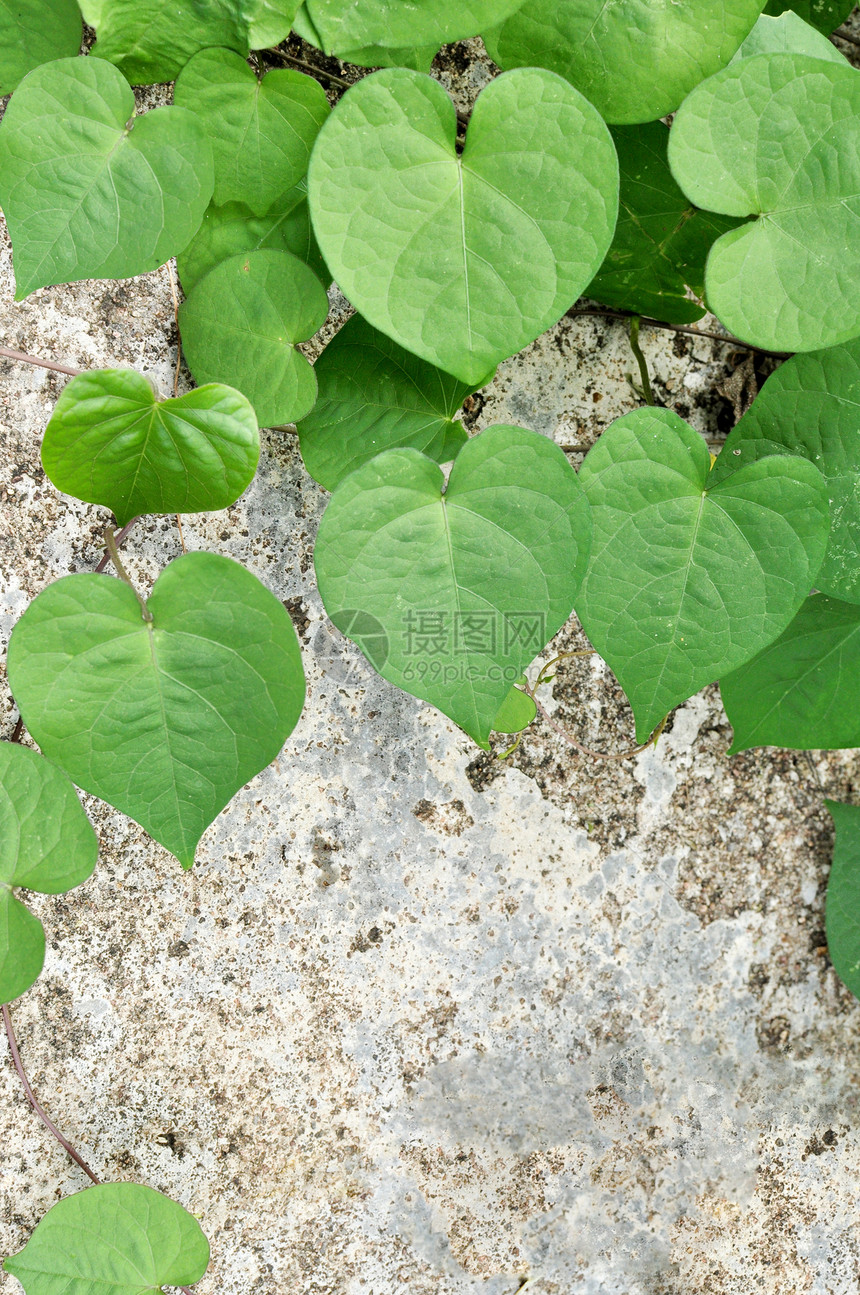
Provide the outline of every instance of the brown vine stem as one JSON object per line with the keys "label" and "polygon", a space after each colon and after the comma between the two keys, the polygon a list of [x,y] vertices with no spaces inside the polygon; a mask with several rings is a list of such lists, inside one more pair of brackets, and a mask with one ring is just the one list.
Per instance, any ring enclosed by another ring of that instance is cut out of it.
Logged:
{"label": "brown vine stem", "polygon": [[[640,316],[641,326],[661,329],[695,337],[707,338],[749,351],[781,358],[789,358],[789,353],[773,351],[751,345],[732,335],[726,335],[707,330],[672,324],[666,321],[657,320],[650,317]],[[594,308],[572,308],[566,312],[566,317],[600,317],[622,321],[628,321],[633,317],[633,313],[596,307]]]}
{"label": "brown vine stem", "polygon": [[0,346],[0,356],[9,359],[58,372],[71,376],[77,376],[87,371],[79,368],[64,365],[56,362],[43,359],[15,349]]}
{"label": "brown vine stem", "polygon": [[321,76],[345,89],[350,89],[353,83],[341,77],[322,68],[313,65],[297,57],[276,48],[266,49],[265,52],[297,67],[301,68],[315,76]]}
{"label": "brown vine stem", "polygon": [[841,29],[837,29],[832,35],[856,46],[860,46],[860,37],[859,37],[852,33],[847,32]]}
{"label": "brown vine stem", "polygon": [[548,725],[569,745],[580,753],[590,758],[614,762],[629,759],[639,754],[655,743],[664,729],[668,716],[660,724],[645,743],[627,751],[612,753],[601,752],[588,747],[580,743],[569,734],[552,718],[535,694],[535,690],[526,683],[523,690],[532,698],[538,712]]}
{"label": "brown vine stem", "polygon": [[11,1059],[27,1099],[39,1119],[57,1140],[72,1159],[96,1185],[101,1181],[86,1162],[62,1134],[39,1103],[32,1088],[22,1062],[8,1006],[4,1004],[1,1008]]}

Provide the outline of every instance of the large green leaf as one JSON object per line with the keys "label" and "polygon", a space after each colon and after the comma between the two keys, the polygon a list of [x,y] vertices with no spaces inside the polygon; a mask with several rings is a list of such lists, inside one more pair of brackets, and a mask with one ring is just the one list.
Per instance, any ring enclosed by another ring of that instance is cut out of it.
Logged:
{"label": "large green leaf", "polygon": [[860,606],[813,593],[780,637],[742,667],[720,679],[722,699],[734,731],[731,753],[766,745],[800,749],[832,749],[860,747]]}
{"label": "large green leaf", "polygon": [[278,44],[289,32],[299,0],[186,0],[182,5],[170,0],[78,0],[85,19],[97,32],[96,55],[115,64],[133,84],[172,81],[195,53],[208,47],[225,47],[246,55],[249,50]]}
{"label": "large green leaf", "polygon": [[135,594],[122,581],[92,574],[70,575],[49,586],[35,599],[12,632],[8,656],[9,681],[28,729],[45,753],[79,785],[132,817],[189,868],[200,836],[237,791],[275,758],[300,716],[304,697],[304,677],[297,639],[286,609],[249,571],[225,557],[196,551],[176,559],[160,575],[147,602],[151,621],[144,620]]}
{"label": "large green leaf", "polygon": [[382,676],[446,713],[483,747],[512,685],[570,614],[587,557],[590,533],[589,512],[576,476],[561,450],[545,437],[516,427],[496,426],[469,441],[459,453],[444,491],[442,470],[416,449],[387,450],[345,478],[334,492],[319,529],[314,558],[320,592],[327,611],[337,627],[357,642]]}
{"label": "large green leaf", "polygon": [[614,422],[584,459],[579,478],[591,505],[594,533],[591,560],[575,607],[589,639],[615,672],[634,709],[638,741],[644,741],[670,709],[754,655],[784,629],[800,606],[822,561],[829,524],[825,481],[810,462],[796,457],[772,457],[746,467],[719,484],[709,482],[710,455],[702,437],[668,409],[640,409]]}
{"label": "large green leaf", "polygon": [[860,998],[860,807],[827,800],[825,802],[833,820],[836,832],[834,855],[828,882],[826,900],[826,934],[829,956],[836,972],[855,997]]}
{"label": "large green leaf", "polygon": [[[430,44],[422,47],[412,46],[397,49],[380,45],[373,45],[345,50],[331,48],[327,51],[347,63],[377,68],[394,66],[410,68],[417,71],[428,72],[438,49],[438,44]],[[326,42],[314,26],[305,4],[301,4],[293,23],[293,31],[304,40],[322,50]]]}
{"label": "large green leaf", "polygon": [[298,426],[302,456],[309,473],[328,490],[332,490],[344,477],[382,451],[399,447],[416,448],[439,464],[453,459],[467,439],[463,424],[454,418],[466,397],[476,389],[408,353],[355,314],[334,337],[314,366],[320,392],[313,410]]}
{"label": "large green leaf", "polygon": [[788,10],[797,14],[804,20],[826,34],[830,34],[847,18],[854,8],[854,0],[794,0],[792,4],[786,0],[768,0],[764,10],[766,15],[777,16]]}
{"label": "large green leaf", "polygon": [[245,397],[229,387],[213,384],[172,399],[159,401],[147,379],[131,369],[111,369],[84,373],[71,381],[61,394],[45,432],[41,459],[48,477],[58,489],[81,500],[110,507],[121,525],[142,513],[193,512],[222,509],[235,502],[253,478],[259,457],[259,436],[253,408]]}
{"label": "large green leaf", "polygon": [[755,345],[778,350],[806,351],[843,342],[860,332],[860,78],[854,68],[795,53],[745,57],[696,88],[680,108],[670,133],[669,160],[676,179],[694,204],[729,216],[756,217],[714,243],[706,268],[706,293],[709,306],[728,329]]}
{"label": "large green leaf", "polygon": [[328,52],[355,50],[374,45],[393,47],[438,46],[478,35],[492,23],[505,19],[523,4],[523,0],[412,0],[408,3],[397,0],[304,0],[306,12],[320,39],[321,46]]}
{"label": "large green leaf", "polygon": [[206,49],[197,54],[180,73],[175,86],[175,103],[197,113],[207,123],[217,122],[217,130],[211,133],[215,166],[214,203],[220,206],[229,202],[241,202],[257,216],[264,216],[280,196],[295,187],[305,176],[312,146],[330,108],[322,85],[303,73],[287,69],[272,70],[259,80],[244,58],[227,49]]}
{"label": "large green leaf", "polygon": [[108,1183],[95,1185],[59,1201],[43,1216],[23,1250],[5,1261],[4,1268],[21,1282],[27,1295],[131,1295],[155,1295],[165,1286],[191,1285],[202,1277],[209,1263],[209,1245],[197,1221],[183,1207],[153,1189],[133,1183]]}
{"label": "large green leaf", "polygon": [[561,79],[541,69],[521,70],[493,80],[477,99],[461,158],[456,155],[456,111],[443,87],[431,78],[399,68],[370,75],[347,92],[319,134],[309,168],[309,198],[315,231],[323,254],[341,289],[369,322],[410,351],[468,383],[477,383],[501,360],[517,352],[559,319],[593,277],[609,247],[617,213],[618,173],[612,138],[594,108]]}
{"label": "large green leaf", "polygon": [[284,251],[260,249],[221,262],[197,283],[179,310],[184,355],[197,382],[224,382],[241,390],[252,402],[261,427],[293,422],[310,412],[316,397],[316,380],[311,366],[294,345],[311,337],[327,319],[328,307],[326,292],[313,272],[300,259]]}
{"label": "large green leaf", "polygon": [[609,3],[605,0],[530,0],[507,22],[483,35],[490,56],[505,69],[533,65],[548,68],[565,77],[592,101],[607,121],[621,125],[653,121],[674,110],[691,89],[727,63],[760,15],[764,0],[637,0]]}
{"label": "large green leaf", "polygon": [[739,222],[693,208],[674,180],[667,162],[668,129],[660,122],[613,128],[612,133],[620,164],[620,204],[618,225],[607,257],[585,294],[609,305],[682,325],[701,318],[705,310],[685,293],[688,286],[700,297],[704,294],[705,259],[714,240]]}
{"label": "large green leaf", "polygon": [[70,782],[60,770],[36,753],[17,744],[0,743],[0,1002],[8,1003],[26,991],[39,976],[44,962],[45,936],[41,924],[13,894],[13,886],[50,894],[63,893],[85,881],[94,872],[99,844]]}
{"label": "large green leaf", "polygon": [[82,35],[81,15],[76,0],[0,0],[0,95],[4,96],[11,93],[25,75],[40,64],[59,58],[76,55],[80,47]]}
{"label": "large green leaf", "polygon": [[802,455],[815,464],[827,482],[830,497],[831,527],[826,556],[814,582],[821,591],[846,601],[860,602],[860,338],[840,346],[791,358],[770,376],[754,403],[732,431],[714,466],[714,478],[721,479],[744,464],[775,453]]}
{"label": "large green leaf", "polygon": [[164,106],[135,119],[134,95],[120,72],[100,58],[73,58],[46,64],[31,72],[11,100],[0,127],[0,200],[12,240],[18,300],[42,286],[92,278],[125,278],[152,270],[185,247],[198,227],[213,191],[213,168],[210,144],[198,118],[187,110]]}
{"label": "large green leaf", "polygon": [[264,216],[257,217],[241,203],[229,203],[222,207],[210,206],[205,214],[200,228],[190,244],[177,258],[177,268],[184,291],[188,294],[210,269],[231,257],[262,248],[293,253],[305,262],[322,281],[329,282],[331,278],[319,252],[310,222],[306,186],[301,183],[278,199]]}
{"label": "large green leaf", "polygon": [[822,32],[799,17],[797,13],[789,10],[777,17],[762,15],[735,55],[735,60],[760,54],[789,53],[798,53],[845,65],[845,58]]}

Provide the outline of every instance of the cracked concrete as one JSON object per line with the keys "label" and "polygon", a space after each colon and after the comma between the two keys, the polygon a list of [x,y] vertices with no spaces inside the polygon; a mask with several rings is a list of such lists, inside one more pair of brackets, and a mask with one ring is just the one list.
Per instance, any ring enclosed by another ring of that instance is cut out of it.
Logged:
{"label": "cracked concrete", "polygon": [[[714,688],[680,707],[658,747],[620,763],[585,761],[539,723],[505,765],[485,755],[438,713],[389,687],[328,627],[313,583],[312,540],[327,497],[305,474],[292,436],[265,431],[259,475],[241,502],[224,513],[183,518],[185,542],[242,560],[288,605],[299,630],[310,685],[306,713],[278,760],[242,791],[207,833],[190,876],[124,816],[85,796],[102,842],[96,877],[69,895],[29,900],[49,932],[44,976],[13,1008],[24,1059],[48,1111],[104,1178],[140,1180],[176,1196],[201,1219],[214,1253],[200,1295],[400,1295],[750,1295],[855,1295],[860,1286],[858,1210],[860,1009],[827,962],[822,906],[833,836],[821,798],[857,799],[860,765],[855,753],[752,752],[727,760],[729,731]],[[57,495],[39,467],[39,439],[65,377],[0,360],[2,636],[51,579],[96,565],[107,512]],[[625,376],[634,369],[622,324],[570,317],[510,363],[466,411],[469,429],[518,421],[569,445],[574,464],[610,420],[638,404]],[[43,290],[13,305],[8,243],[2,243],[0,342],[83,366],[134,365],[171,390],[176,341],[167,271],[119,284],[90,283]],[[0,1054],[0,1254],[19,1249],[46,1208],[86,1181],[31,1115],[4,1054]],[[708,341],[642,330],[657,396],[718,446],[757,375],[741,354]],[[597,658],[565,662],[546,705],[577,738],[609,751],[632,745],[631,715],[615,681]],[[127,541],[128,566],[144,588],[181,549],[173,518],[148,518]],[[467,50],[452,53],[445,79],[472,94],[482,74]],[[3,683],[2,732],[9,735],[16,713]],[[553,647],[584,646],[574,622]]]}

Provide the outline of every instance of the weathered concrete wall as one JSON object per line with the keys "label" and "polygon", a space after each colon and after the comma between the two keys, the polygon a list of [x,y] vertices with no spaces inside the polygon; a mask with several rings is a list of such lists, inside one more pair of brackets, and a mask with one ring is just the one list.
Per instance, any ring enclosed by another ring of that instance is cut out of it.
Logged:
{"label": "weathered concrete wall", "polygon": [[[858,1097],[860,1009],[829,968],[823,936],[823,897],[832,839],[821,795],[857,800],[860,764],[856,756],[753,752],[727,761],[728,730],[715,688],[682,707],[656,750],[619,764],[584,761],[541,725],[504,766],[482,754],[442,716],[379,681],[347,643],[329,633],[314,585],[310,551],[326,496],[305,474],[292,437],[267,431],[259,476],[242,501],[224,514],[184,518],[185,544],[241,559],[291,608],[301,632],[310,688],[305,716],[277,762],[240,793],[207,834],[191,876],[123,816],[86,797],[103,846],[96,878],[68,896],[31,900],[50,934],[46,973],[13,1010],[25,1060],[48,1110],[104,1177],[142,1181],[173,1194],[200,1217],[214,1251],[200,1294],[507,1295],[524,1288],[535,1295],[856,1295],[860,1282]],[[0,360],[2,643],[29,600],[57,576],[95,566],[106,512],[59,496],[40,472],[39,439],[65,378]],[[45,290],[13,305],[8,244],[2,245],[0,342],[83,366],[136,365],[170,392],[176,341],[167,270],[124,284],[85,284]],[[503,370],[467,415],[472,427],[519,421],[572,446],[589,445],[610,420],[638,403],[625,377],[635,369],[621,324],[568,319]],[[46,1208],[86,1182],[30,1114],[4,1052],[0,1057],[0,1254],[18,1250]],[[653,332],[642,335],[659,397],[717,442],[756,375],[729,347]],[[547,705],[580,740],[615,751],[632,743],[631,714],[609,673],[592,657],[563,668]],[[127,546],[129,568],[144,587],[181,548],[172,518],[137,526]],[[471,90],[482,74],[462,56],[446,79]],[[3,684],[4,734],[16,715]],[[555,645],[583,642],[574,626]]]}

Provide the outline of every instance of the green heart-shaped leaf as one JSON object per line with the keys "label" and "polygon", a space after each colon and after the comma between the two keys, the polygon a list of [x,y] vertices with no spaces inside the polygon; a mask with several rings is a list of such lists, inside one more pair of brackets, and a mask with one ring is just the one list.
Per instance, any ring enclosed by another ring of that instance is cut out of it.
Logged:
{"label": "green heart-shaped leaf", "polygon": [[690,90],[727,63],[761,14],[763,0],[678,0],[661,4],[650,0],[626,0],[622,3],[609,3],[605,0],[531,0],[501,26],[483,34],[489,54],[503,68],[538,66],[557,72],[578,88],[598,109],[609,123],[628,124],[654,121],[675,109]]}
{"label": "green heart-shaped leaf", "polygon": [[690,287],[701,297],[704,293],[704,272],[708,252],[715,239],[739,222],[698,210],[691,205],[674,180],[668,165],[667,154],[669,132],[661,122],[612,129],[620,167],[620,208],[617,229],[607,257],[585,294],[606,304],[682,325],[701,318],[705,309],[687,297],[686,288]]}
{"label": "green heart-shaped leaf", "polygon": [[318,137],[309,168],[309,198],[315,231],[323,254],[341,289],[370,323],[416,355],[474,385],[501,360],[517,352],[559,319],[593,277],[609,247],[617,213],[618,171],[612,139],[594,108],[561,79],[541,69],[521,70],[493,80],[477,99],[461,158],[456,155],[456,112],[445,90],[434,79],[399,68],[366,77],[345,94]]}
{"label": "green heart-shaped leaf", "polygon": [[860,333],[860,88],[860,79],[852,67],[792,53],[744,58],[697,87],[680,108],[670,133],[669,160],[676,179],[695,205],[731,216],[757,216],[715,242],[705,270],[708,306],[731,331],[755,345],[778,350],[805,351],[840,343]]}
{"label": "green heart-shaped leaf", "polygon": [[135,593],[121,581],[91,574],[70,575],[49,586],[32,603],[12,632],[8,655],[9,682],[28,729],[45,753],[78,784],[135,819],[188,869],[200,837],[234,794],[275,758],[300,716],[304,697],[304,678],[297,638],[286,609],[249,571],[225,557],[196,551],[176,559],[160,575],[147,602],[152,621],[144,621]]}
{"label": "green heart-shaped leaf", "polygon": [[835,597],[860,604],[860,338],[835,348],[793,357],[768,378],[759,396],[728,437],[714,467],[714,478],[719,480],[746,463],[774,454],[793,454],[808,458],[825,477],[830,497],[831,527],[826,555],[814,582],[819,589]]}
{"label": "green heart-shaped leaf", "polygon": [[537,711],[534,700],[519,687],[514,684],[497,713],[493,725],[493,730],[501,733],[510,734],[519,733],[531,724],[536,717]]}
{"label": "green heart-shaped leaf", "polygon": [[722,699],[735,733],[729,753],[767,745],[798,749],[840,749],[860,746],[860,606],[813,593],[780,636],[744,666],[720,679]]}
{"label": "green heart-shaped leaf", "polygon": [[183,1207],[151,1188],[131,1183],[107,1183],[94,1186],[58,1201],[42,1218],[23,1250],[5,1261],[4,1268],[18,1279],[29,1295],[121,1295],[155,1295],[165,1286],[191,1285],[202,1277],[209,1263],[209,1245],[198,1223]]}
{"label": "green heart-shaped leaf", "polygon": [[594,535],[591,560],[575,607],[590,641],[615,672],[634,710],[638,741],[644,742],[670,709],[754,655],[786,627],[807,594],[823,557],[829,524],[825,481],[811,464],[800,458],[773,457],[748,466],[712,488],[709,479],[710,455],[701,436],[667,409],[640,409],[614,422],[587,455],[578,476],[591,505]]}
{"label": "green heart-shaped leaf", "polygon": [[81,13],[75,0],[0,0],[0,96],[10,94],[26,74],[42,63],[77,54],[80,48],[82,34]]}
{"label": "green heart-shaped leaf", "polygon": [[174,103],[197,113],[206,122],[218,121],[218,130],[212,136],[215,170],[214,203],[242,202],[256,215],[264,216],[279,196],[296,186],[305,176],[313,143],[330,110],[323,87],[311,77],[289,69],[274,69],[259,80],[247,62],[239,55],[227,49],[206,49],[195,55],[178,76],[175,88]]}
{"label": "green heart-shaped leaf", "polygon": [[835,47],[818,29],[799,17],[797,13],[790,10],[777,17],[762,15],[735,55],[735,60],[767,53],[796,53],[824,59],[845,66],[844,56]]}
{"label": "green heart-shaped leaf", "polygon": [[826,898],[826,935],[829,956],[837,974],[855,997],[860,998],[860,807],[825,800],[825,803],[833,819],[836,835],[833,860],[828,882]]}
{"label": "green heart-shaped leaf", "polygon": [[854,8],[854,0],[780,0],[769,0],[764,9],[764,13],[771,16],[778,16],[787,10],[792,11],[824,33],[829,35],[847,18]]}
{"label": "green heart-shaped leaf", "polygon": [[199,230],[190,244],[177,258],[177,268],[184,291],[188,294],[207,273],[217,265],[233,256],[260,249],[285,251],[299,257],[323,282],[330,282],[331,278],[319,252],[310,222],[306,186],[302,183],[280,197],[264,216],[257,217],[241,203],[229,203],[222,207],[209,206]]}
{"label": "green heart-shaped leaf", "polygon": [[328,313],[328,299],[320,281],[299,258],[282,251],[261,249],[221,262],[198,282],[180,308],[179,317],[184,352],[191,372],[199,383],[223,382],[238,389],[251,400],[261,427],[293,422],[305,416],[315,403],[317,387],[312,367],[294,345],[309,338],[324,324]]}
{"label": "green heart-shaped leaf", "polygon": [[545,437],[516,427],[496,426],[469,441],[458,454],[445,491],[440,467],[414,449],[395,449],[380,455],[344,479],[334,492],[319,529],[314,557],[320,593],[333,623],[360,646],[380,674],[406,691],[434,705],[457,723],[485,749],[496,717],[512,685],[570,614],[588,552],[590,523],[579,482],[561,450]]}
{"label": "green heart-shaped leaf", "polygon": [[[428,72],[438,49],[437,43],[424,46],[411,46],[397,49],[378,45],[373,45],[345,50],[338,49],[329,51],[344,62],[376,68],[385,67],[403,67],[422,72]],[[293,31],[310,44],[323,50],[325,42],[314,26],[305,4],[301,4],[293,23]]]}
{"label": "green heart-shaped leaf", "polygon": [[94,55],[116,65],[133,84],[172,81],[193,55],[205,48],[222,46],[246,55],[249,50],[277,45],[287,36],[299,0],[191,0],[186,4],[177,4],[172,0],[80,0],[80,6],[86,22],[98,32]]}
{"label": "green heart-shaped leaf", "polygon": [[46,64],[31,72],[12,98],[0,126],[0,200],[12,240],[18,301],[39,287],[89,278],[126,278],[155,269],[187,244],[198,227],[213,191],[212,149],[197,116],[175,107],[158,108],[134,120],[134,95],[120,72],[100,58],[73,58]]}
{"label": "green heart-shaped leaf", "polygon": [[314,409],[298,425],[302,457],[309,473],[328,490],[332,490],[343,478],[382,451],[400,447],[416,448],[439,464],[453,460],[468,438],[463,424],[453,418],[467,397],[476,389],[408,353],[355,314],[335,336],[313,367],[320,389]]}
{"label": "green heart-shaped leaf", "polygon": [[60,396],[46,430],[42,448],[42,464],[56,488],[81,500],[110,507],[121,525],[140,514],[207,511],[225,508],[237,500],[253,478],[259,457],[259,437],[254,411],[245,397],[229,387],[211,384],[174,399],[158,401],[149,382],[134,370],[116,369],[87,372],[73,379]]}
{"label": "green heart-shaped leaf", "polygon": [[304,8],[319,38],[320,45],[327,52],[354,50],[373,45],[392,47],[438,46],[476,36],[491,24],[505,19],[522,4],[524,0],[412,0],[407,5],[400,0],[363,0],[357,5],[354,0],[306,0]]}
{"label": "green heart-shaped leaf", "polygon": [[0,744],[0,1003],[8,1003],[26,991],[41,974],[45,951],[45,935],[41,924],[13,894],[13,886],[48,894],[64,893],[88,879],[94,870],[98,852],[98,841],[71,783],[59,769],[31,750],[6,742]]}

